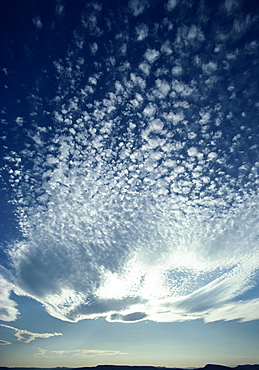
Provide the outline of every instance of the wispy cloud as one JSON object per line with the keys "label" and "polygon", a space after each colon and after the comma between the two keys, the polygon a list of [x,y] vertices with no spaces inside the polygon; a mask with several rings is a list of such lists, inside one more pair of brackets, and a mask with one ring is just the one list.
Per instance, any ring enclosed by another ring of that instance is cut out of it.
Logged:
{"label": "wispy cloud", "polygon": [[0,326],[4,327],[11,330],[15,331],[15,332],[14,336],[20,341],[25,343],[29,343],[34,340],[40,338],[49,338],[55,336],[59,336],[63,334],[59,333],[35,333],[25,330],[16,328],[8,325],[2,324],[0,324]]}
{"label": "wispy cloud", "polygon": [[18,309],[16,308],[17,304],[11,299],[10,300],[10,295],[13,289],[13,284],[8,281],[4,276],[5,274],[6,276],[5,270],[4,268],[0,266],[0,319],[4,321],[14,321],[17,317],[19,313]]}
{"label": "wispy cloud", "polygon": [[11,343],[7,341],[3,340],[0,340],[0,345],[10,345]]}
{"label": "wispy cloud", "polygon": [[38,352],[35,356],[48,357],[70,357],[89,358],[93,358],[107,356],[112,356],[125,355],[129,353],[124,353],[119,351],[103,350],[89,350],[85,349],[67,350],[47,350],[40,348],[38,348]]}

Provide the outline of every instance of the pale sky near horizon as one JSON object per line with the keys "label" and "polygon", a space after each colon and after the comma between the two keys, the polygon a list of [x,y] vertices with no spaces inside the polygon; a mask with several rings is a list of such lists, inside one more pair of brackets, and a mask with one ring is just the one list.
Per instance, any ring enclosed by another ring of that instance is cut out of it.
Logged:
{"label": "pale sky near horizon", "polygon": [[204,366],[207,362],[231,366],[259,363],[259,273],[258,223],[259,145],[258,111],[259,105],[259,3],[251,0],[113,0],[76,0],[2,0],[0,5],[1,75],[1,139],[0,296],[0,366],[76,367],[103,364],[128,364],[179,367]]}

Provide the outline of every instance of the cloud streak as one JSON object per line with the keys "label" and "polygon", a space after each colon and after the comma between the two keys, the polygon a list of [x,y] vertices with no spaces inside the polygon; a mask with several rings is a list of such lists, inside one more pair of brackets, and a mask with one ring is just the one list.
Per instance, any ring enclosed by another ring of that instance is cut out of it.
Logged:
{"label": "cloud streak", "polygon": [[44,338],[46,339],[55,336],[59,336],[63,334],[59,333],[34,333],[23,329],[19,329],[8,325],[2,324],[0,324],[2,327],[15,331],[15,332],[14,336],[18,339],[17,340],[25,343],[29,343],[39,338]]}
{"label": "cloud streak", "polygon": [[3,340],[0,340],[0,345],[10,345],[11,343],[7,341]]}
{"label": "cloud streak", "polygon": [[111,356],[125,355],[128,353],[119,352],[121,351],[101,350],[78,349],[74,350],[47,350],[40,348],[38,348],[38,352],[35,356],[44,357],[72,357],[87,358],[91,358]]}

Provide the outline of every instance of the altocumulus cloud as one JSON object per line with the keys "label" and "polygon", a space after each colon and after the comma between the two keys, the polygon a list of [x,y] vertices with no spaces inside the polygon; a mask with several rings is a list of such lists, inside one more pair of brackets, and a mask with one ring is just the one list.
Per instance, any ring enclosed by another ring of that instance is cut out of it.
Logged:
{"label": "altocumulus cloud", "polygon": [[13,330],[15,332],[14,336],[20,341],[25,343],[29,343],[34,340],[40,338],[49,338],[55,336],[59,336],[63,334],[59,333],[35,333],[25,330],[16,328],[8,325],[2,324],[0,324],[2,327]]}
{"label": "altocumulus cloud", "polygon": [[[256,27],[255,18],[251,15],[249,25],[236,19],[236,29],[224,34],[214,31],[220,28],[226,9],[219,6],[217,16],[212,18],[213,28],[205,35],[202,21],[206,22],[207,16],[174,24],[174,19],[161,22],[159,30],[144,16],[149,10],[149,2],[139,0],[130,0],[122,18],[118,13],[112,19],[134,19],[133,35],[126,26],[124,35],[115,26],[113,40],[121,40],[111,55],[107,52],[99,61],[99,45],[110,45],[100,17],[100,7],[91,5],[91,14],[86,13],[74,33],[77,37],[71,40],[65,60],[54,60],[56,96],[46,117],[50,125],[43,126],[34,122],[29,130],[25,117],[16,117],[17,131],[25,124],[26,130],[22,131],[24,147],[18,151],[7,152],[5,158],[13,191],[22,238],[13,244],[8,251],[13,270],[13,285],[4,285],[5,319],[15,318],[17,310],[8,295],[12,288],[16,294],[28,296],[42,303],[50,315],[60,319],[70,321],[103,317],[110,321],[131,322],[143,320],[166,321],[179,321],[201,319],[208,321],[238,319],[244,321],[259,318],[258,299],[243,299],[245,293],[256,286],[259,263],[258,238],[258,129],[255,120],[255,105],[249,108],[250,96],[257,93],[242,58],[249,52],[249,60],[256,60],[252,34],[250,42],[243,46],[238,41],[247,27]],[[178,11],[178,1],[170,0],[163,6],[165,16]],[[30,341],[43,334],[35,334],[13,328],[16,336]],[[92,52],[94,71],[88,69],[84,57],[86,48]],[[225,78],[226,71],[228,76],[238,71],[242,77],[239,86]],[[88,32],[101,41],[94,46],[83,37]],[[134,62],[130,59],[124,62],[127,48],[136,50]],[[226,54],[224,43],[231,44],[235,41],[239,46]],[[208,50],[208,61],[204,62],[198,57],[200,50]],[[181,1],[181,14],[187,13],[189,1]],[[194,71],[191,77],[185,74],[191,67]],[[100,66],[105,63],[105,74]],[[216,57],[210,57],[214,48]]]}

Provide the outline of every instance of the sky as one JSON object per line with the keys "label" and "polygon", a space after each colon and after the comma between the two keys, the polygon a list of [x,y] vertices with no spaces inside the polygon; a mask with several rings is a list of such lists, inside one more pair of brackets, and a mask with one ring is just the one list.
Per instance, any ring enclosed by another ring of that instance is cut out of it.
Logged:
{"label": "sky", "polygon": [[148,365],[174,367],[197,367],[214,362],[230,366],[259,363],[259,250],[258,245],[259,93],[259,3],[253,0],[116,0],[112,1],[60,0],[2,0],[0,6],[1,75],[0,269],[0,366],[76,367],[103,364]]}

